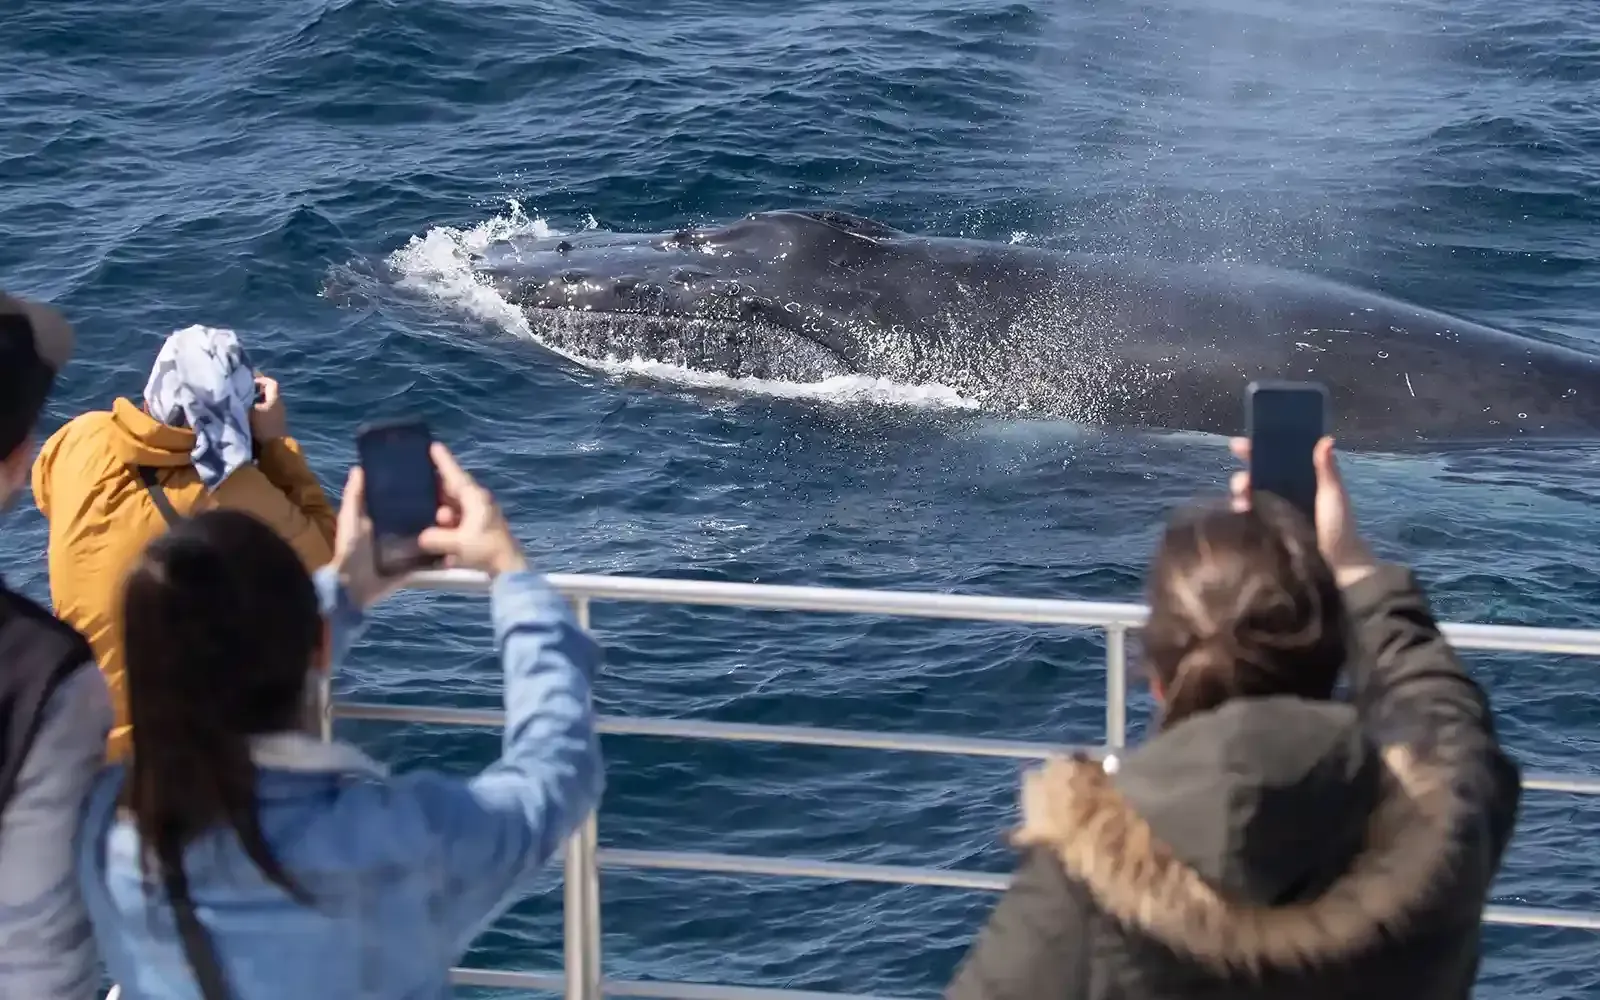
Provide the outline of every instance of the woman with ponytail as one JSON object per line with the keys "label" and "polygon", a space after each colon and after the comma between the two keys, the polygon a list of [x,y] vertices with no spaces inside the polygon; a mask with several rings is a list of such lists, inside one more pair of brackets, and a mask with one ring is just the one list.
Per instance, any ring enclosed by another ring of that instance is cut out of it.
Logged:
{"label": "woman with ponytail", "polygon": [[[1122,758],[1053,760],[1025,777],[1016,845],[1026,853],[1018,873],[947,990],[947,1000],[1099,1000],[1103,998],[1343,998],[1426,1000],[1468,997],[1477,972],[1480,914],[1513,828],[1520,794],[1519,770],[1498,746],[1486,695],[1468,676],[1438,629],[1410,571],[1376,561],[1358,534],[1328,438],[1313,453],[1318,477],[1315,524],[1269,493],[1251,497],[1247,473],[1235,474],[1231,505],[1179,515],[1164,534],[1148,575],[1149,618],[1143,637],[1148,678],[1160,713],[1155,736]],[[1334,698],[1341,677],[1351,690],[1349,702]],[[1234,441],[1235,454],[1248,459],[1248,442]]]}
{"label": "woman with ponytail", "polygon": [[289,543],[260,520],[234,511],[210,511],[180,522],[149,545],[125,582],[123,605],[132,752],[127,762],[109,768],[89,797],[78,838],[78,875],[101,955],[124,1000],[305,1000],[449,996],[449,970],[482,928],[529,890],[542,865],[595,805],[603,780],[588,688],[600,651],[542,576],[532,573],[492,497],[434,445],[445,504],[419,543],[451,564],[491,575],[491,612],[505,683],[506,728],[500,758],[471,779],[423,771],[394,776],[349,744],[322,742],[303,731],[306,694],[360,631],[365,610],[397,584],[375,575],[360,470],[352,471],[339,517],[334,563],[310,576]]}

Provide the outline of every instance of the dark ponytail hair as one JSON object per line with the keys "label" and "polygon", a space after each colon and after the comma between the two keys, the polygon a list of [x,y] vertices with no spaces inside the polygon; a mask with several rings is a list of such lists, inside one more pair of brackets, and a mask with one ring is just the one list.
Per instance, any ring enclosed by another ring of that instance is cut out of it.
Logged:
{"label": "dark ponytail hair", "polygon": [[1257,494],[1249,511],[1210,509],[1180,515],[1169,523],[1150,570],[1148,582],[1149,619],[1142,635],[1148,669],[1164,690],[1163,729],[1235,698],[1287,695],[1322,701],[1331,698],[1348,652],[1347,610],[1331,569],[1320,555],[1311,523],[1293,507],[1271,494]]}
{"label": "dark ponytail hair", "polygon": [[182,859],[186,845],[211,828],[227,825],[264,876],[304,904],[310,899],[273,856],[260,827],[250,737],[300,727],[309,672],[323,640],[318,598],[310,578],[291,546],[266,525],[245,513],[210,511],[179,522],[149,545],[124,583],[123,620],[132,753],[121,802],[132,814],[142,842],[147,876],[153,863],[171,894],[188,899]]}

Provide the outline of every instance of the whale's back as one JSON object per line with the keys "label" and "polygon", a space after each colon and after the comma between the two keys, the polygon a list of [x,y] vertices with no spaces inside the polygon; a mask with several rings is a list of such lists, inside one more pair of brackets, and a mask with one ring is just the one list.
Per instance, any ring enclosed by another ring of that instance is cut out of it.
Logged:
{"label": "whale's back", "polygon": [[1133,268],[1100,290],[1106,310],[1115,316],[1104,327],[1123,336],[1116,352],[1128,365],[1130,391],[1119,415],[1127,421],[1226,433],[1241,429],[1244,389],[1251,380],[1265,378],[1317,381],[1329,387],[1335,432],[1359,441],[1435,440],[1464,437],[1589,436],[1600,433],[1600,357],[1317,277],[1258,267],[1146,268]]}

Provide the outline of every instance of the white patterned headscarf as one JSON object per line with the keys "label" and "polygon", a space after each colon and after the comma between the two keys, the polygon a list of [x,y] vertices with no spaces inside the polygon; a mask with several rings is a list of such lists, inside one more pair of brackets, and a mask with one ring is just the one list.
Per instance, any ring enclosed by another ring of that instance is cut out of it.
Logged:
{"label": "white patterned headscarf", "polygon": [[234,331],[194,325],[169,335],[158,355],[145,390],[145,401],[149,415],[169,425],[192,429],[197,437],[190,457],[207,490],[214,490],[233,472],[253,459],[249,417],[256,395],[253,371]]}

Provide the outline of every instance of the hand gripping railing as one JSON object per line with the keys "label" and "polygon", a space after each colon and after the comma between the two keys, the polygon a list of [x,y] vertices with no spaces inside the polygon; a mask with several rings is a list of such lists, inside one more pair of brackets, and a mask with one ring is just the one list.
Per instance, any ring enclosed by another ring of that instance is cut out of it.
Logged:
{"label": "hand gripping railing", "polygon": [[[601,733],[1038,759],[1074,748],[1095,754],[1126,745],[1127,633],[1143,625],[1148,609],[1136,604],[1010,598],[579,575],[551,574],[548,581],[572,601],[579,623],[588,629],[590,603],[595,600],[642,602],[1096,627],[1107,633],[1106,748],[1068,747],[1033,742],[656,718],[601,717]],[[598,849],[596,820],[592,813],[566,844],[564,898],[565,974],[453,969],[457,984],[564,992],[567,1000],[599,1000],[603,994],[686,1000],[885,1000],[868,996],[676,982],[603,980],[601,967],[598,871],[600,867],[682,870],[928,885],[995,891],[1004,890],[1008,876],[980,872],[689,852]],[[1457,648],[1600,656],[1600,631],[1448,623],[1443,630]],[[324,692],[322,720],[324,736],[331,736],[333,717],[451,725],[502,726],[503,713],[496,711],[332,702]],[[1487,922],[1600,930],[1600,913],[1491,905],[1484,913]],[[448,571],[417,575],[409,583],[412,587],[459,593],[486,593],[489,581],[478,574]],[[1524,775],[1524,789],[1600,795],[1600,779],[1577,775]]]}

